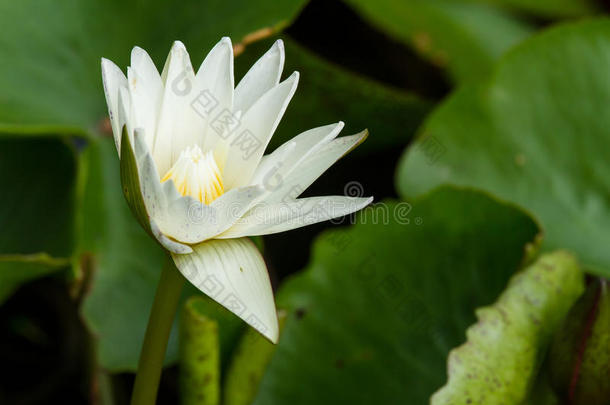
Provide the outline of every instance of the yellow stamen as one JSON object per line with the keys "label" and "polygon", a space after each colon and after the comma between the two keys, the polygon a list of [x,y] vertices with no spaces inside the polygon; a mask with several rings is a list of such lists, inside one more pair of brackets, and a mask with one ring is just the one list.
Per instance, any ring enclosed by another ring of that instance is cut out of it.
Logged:
{"label": "yellow stamen", "polygon": [[162,178],[161,183],[172,179],[175,186],[179,193],[185,196],[188,195],[206,204],[209,204],[225,192],[221,174],[211,150],[204,154],[196,144],[195,146],[187,148],[181,152],[179,157],[173,166]]}

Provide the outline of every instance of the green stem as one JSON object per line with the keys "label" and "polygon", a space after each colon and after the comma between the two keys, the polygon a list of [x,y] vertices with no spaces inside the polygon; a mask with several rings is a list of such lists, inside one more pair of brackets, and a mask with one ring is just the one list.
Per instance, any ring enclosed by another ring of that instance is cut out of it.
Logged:
{"label": "green stem", "polygon": [[151,405],[155,403],[159,383],[163,366],[163,362],[168,341],[176,312],[184,281],[183,277],[176,268],[170,256],[163,268],[155,296],[144,340],[130,405]]}

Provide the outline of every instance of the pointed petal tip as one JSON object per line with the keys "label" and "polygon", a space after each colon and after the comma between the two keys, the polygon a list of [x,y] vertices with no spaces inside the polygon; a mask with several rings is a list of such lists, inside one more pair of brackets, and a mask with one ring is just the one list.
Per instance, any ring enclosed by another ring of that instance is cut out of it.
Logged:
{"label": "pointed petal tip", "polygon": [[354,135],[355,136],[356,136],[359,138],[357,142],[350,151],[354,149],[354,148],[358,146],[362,143],[367,139],[369,135],[369,130],[367,129],[365,129],[360,132]]}
{"label": "pointed petal tip", "polygon": [[270,334],[265,336],[271,343],[276,344],[278,343],[279,339],[279,333],[276,328],[276,332],[274,334]]}
{"label": "pointed petal tip", "polygon": [[232,53],[233,51],[233,46],[230,37],[226,36],[225,36],[221,38],[221,39],[217,44],[217,46],[223,46],[231,50]]}
{"label": "pointed petal tip", "polygon": [[134,46],[131,51],[130,56],[130,62],[132,67],[135,66],[138,60],[142,60],[143,58],[148,59],[150,59],[150,57],[146,50],[138,46]]}
{"label": "pointed petal tip", "polygon": [[122,73],[121,69],[112,61],[104,57],[101,58],[101,64],[102,70],[103,72],[113,69],[111,70],[119,71]]}
{"label": "pointed petal tip", "polygon": [[172,45],[172,50],[186,50],[186,48],[183,42],[179,40],[175,40]]}
{"label": "pointed petal tip", "polygon": [[271,327],[267,332],[263,334],[271,343],[276,344],[278,343],[279,339],[279,323],[277,313],[276,314],[273,321],[273,325],[271,325]]}
{"label": "pointed petal tip", "polygon": [[279,39],[275,41],[272,47],[283,53],[285,48],[284,45],[284,43],[282,39]]}
{"label": "pointed petal tip", "polygon": [[147,52],[144,49],[136,45],[132,49],[130,55],[133,61],[134,56],[136,55],[140,55]]}
{"label": "pointed petal tip", "polygon": [[294,71],[290,76],[278,84],[276,87],[281,86],[290,86],[290,99],[296,90],[299,81],[300,75],[298,71]]}
{"label": "pointed petal tip", "polygon": [[272,343],[277,344],[279,340],[279,322],[278,318],[277,311],[272,321],[270,319],[271,325],[258,325],[254,325],[249,323],[249,326],[255,330],[262,336]]}

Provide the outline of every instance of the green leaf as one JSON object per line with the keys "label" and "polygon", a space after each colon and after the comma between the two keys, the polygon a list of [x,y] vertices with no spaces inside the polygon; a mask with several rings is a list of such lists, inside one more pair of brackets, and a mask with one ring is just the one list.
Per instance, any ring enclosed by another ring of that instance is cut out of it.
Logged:
{"label": "green leaf", "polygon": [[584,268],[602,275],[610,275],[610,176],[607,147],[610,142],[610,116],[607,111],[610,100],[610,21],[604,19],[565,25],[551,29],[519,46],[498,65],[491,79],[479,86],[465,88],[457,92],[432,114],[422,130],[420,142],[416,142],[405,154],[398,169],[397,186],[402,196],[412,196],[423,193],[443,183],[449,183],[471,186],[487,190],[504,199],[515,202],[528,209],[541,220],[545,231],[545,246],[550,249],[564,248],[576,253]]}
{"label": "green leaf", "polygon": [[220,403],[220,356],[218,324],[215,320],[208,318],[206,314],[208,300],[201,297],[192,297],[185,303],[181,320],[180,339],[180,391],[181,403],[185,405],[216,405]]}
{"label": "green leaf", "polygon": [[74,246],[76,179],[77,164],[73,148],[62,139],[54,138],[10,138],[0,139],[0,171],[3,175],[0,180],[1,196],[0,207],[0,254],[29,254],[44,252],[57,257],[66,257],[71,255]]}
{"label": "green leaf", "polygon": [[[378,82],[347,71],[317,56],[286,36],[282,36],[285,43],[286,60],[284,70],[284,77],[294,71],[300,71],[299,86],[276,132],[271,140],[270,148],[274,148],[289,140],[298,134],[314,127],[344,120],[346,124],[343,134],[353,134],[368,128],[371,134],[366,142],[352,152],[358,154],[405,145],[412,138],[415,131],[431,108],[430,103],[414,95],[388,87]],[[252,45],[236,61],[236,76],[240,77],[265,51],[271,45],[272,39]]]}
{"label": "green leaf", "polygon": [[125,2],[117,0],[69,0],[58,2],[39,0],[25,0],[17,2],[6,1],[0,4],[0,24],[2,28],[0,39],[0,54],[5,55],[0,61],[0,132],[11,131],[22,133],[56,131],[60,133],[84,133],[94,130],[107,113],[101,82],[100,58],[104,56],[116,62],[122,67],[127,66],[130,49],[137,44],[148,51],[159,66],[163,63],[173,41],[179,39],[186,43],[196,67],[203,57],[222,36],[231,36],[236,42],[251,32],[266,28],[273,32],[291,20],[304,4],[305,0],[293,0],[278,2],[267,0],[252,3],[246,0],[212,0],[204,2],[189,0],[174,6],[162,0]]}
{"label": "green leaf", "polygon": [[534,28],[498,9],[485,5],[466,1],[446,0],[381,0],[373,2],[365,0],[347,0],[349,4],[368,21],[382,31],[411,47],[436,65],[447,68],[454,80],[460,82],[475,79],[488,73],[497,59],[509,48],[531,34]]}
{"label": "green leaf", "polygon": [[4,174],[0,180],[1,195],[0,204],[0,302],[9,297],[21,284],[39,277],[70,268],[69,258],[74,251],[74,234],[77,221],[75,215],[77,181],[76,177],[77,165],[73,148],[64,140],[57,138],[19,138],[13,137],[0,139],[0,172]]}
{"label": "green leaf", "polygon": [[483,2],[504,7],[518,11],[524,12],[543,17],[551,18],[564,17],[576,17],[588,15],[598,11],[593,1],[587,0],[538,0],[534,1],[528,0],[474,0],[476,1]]}
{"label": "green leaf", "polygon": [[516,275],[511,279],[507,288],[492,306],[476,309],[478,323],[467,329],[467,342],[450,353],[448,363],[448,383],[433,395],[430,405],[457,404],[488,405],[521,404],[526,398],[535,381],[541,362],[554,332],[584,289],[584,277],[574,257],[561,250],[541,257],[538,261]]}
{"label": "green leaf", "polygon": [[428,404],[429,396],[445,382],[446,356],[452,348],[463,342],[465,328],[474,322],[474,308],[493,302],[523,259],[525,246],[534,241],[539,229],[529,216],[512,206],[501,204],[485,195],[471,191],[443,188],[415,202],[412,207],[405,202],[388,202],[366,209],[356,225],[347,230],[336,230],[325,234],[315,242],[310,264],[305,271],[286,282],[278,293],[278,306],[289,310],[285,328],[269,367],[261,383],[255,404],[404,404]]}
{"label": "green leaf", "polygon": [[39,254],[25,255],[0,255],[0,303],[4,302],[20,285],[39,277],[51,274],[69,268],[70,264],[69,260],[53,258],[43,253]]}

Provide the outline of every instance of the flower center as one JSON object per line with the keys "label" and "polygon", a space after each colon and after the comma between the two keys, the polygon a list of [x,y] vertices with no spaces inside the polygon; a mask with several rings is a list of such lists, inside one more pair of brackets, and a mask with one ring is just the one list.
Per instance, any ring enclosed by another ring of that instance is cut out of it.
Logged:
{"label": "flower center", "polygon": [[224,193],[224,188],[220,171],[211,150],[204,154],[198,145],[187,148],[180,153],[179,157],[175,163],[160,181],[163,182],[172,179],[178,192],[185,196],[190,196],[206,204],[209,204]]}

